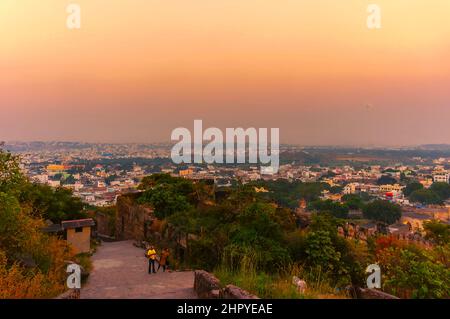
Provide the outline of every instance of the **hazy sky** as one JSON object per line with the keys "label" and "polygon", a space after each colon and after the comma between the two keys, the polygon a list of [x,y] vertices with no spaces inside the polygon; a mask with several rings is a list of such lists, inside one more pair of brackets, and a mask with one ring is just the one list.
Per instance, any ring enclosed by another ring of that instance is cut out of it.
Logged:
{"label": "hazy sky", "polygon": [[[450,0],[137,0],[0,0],[0,140],[70,140],[120,142],[142,142],[169,141],[171,130],[180,126],[192,128],[194,119],[202,119],[205,127],[279,127],[282,142],[303,144],[378,145],[395,144],[450,143]],[[73,1],[81,6],[81,30],[69,30],[66,26],[66,6]],[[371,30],[366,27],[367,5],[377,3],[382,9],[382,29]]]}

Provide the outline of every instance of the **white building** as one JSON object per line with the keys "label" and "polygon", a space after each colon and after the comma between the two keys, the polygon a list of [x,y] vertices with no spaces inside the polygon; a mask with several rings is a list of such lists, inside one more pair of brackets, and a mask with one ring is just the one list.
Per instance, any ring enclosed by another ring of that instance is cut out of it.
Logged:
{"label": "white building", "polygon": [[345,184],[343,191],[344,194],[355,194],[356,192],[356,185],[357,187],[356,183],[350,183],[346,185]]}
{"label": "white building", "polygon": [[54,188],[61,186],[61,184],[59,180],[48,180],[47,184],[52,187],[56,187]]}
{"label": "white building", "polygon": [[102,187],[106,187],[106,185],[104,181],[97,181],[97,187],[101,188]]}
{"label": "white building", "polygon": [[37,175],[32,177],[32,180],[42,184],[47,184],[48,182],[48,175],[44,174],[40,175]]}
{"label": "white building", "polygon": [[433,174],[433,182],[442,182],[449,183],[449,180],[450,174],[446,172],[438,172]]}
{"label": "white building", "polygon": [[401,192],[401,191],[403,188],[404,187],[398,184],[390,185],[391,184],[387,184],[385,185],[380,185],[380,192]]}

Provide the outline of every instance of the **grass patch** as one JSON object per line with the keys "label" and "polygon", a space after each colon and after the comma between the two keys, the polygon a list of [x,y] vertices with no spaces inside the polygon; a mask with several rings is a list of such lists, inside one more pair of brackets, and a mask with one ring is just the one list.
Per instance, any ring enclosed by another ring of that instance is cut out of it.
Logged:
{"label": "grass patch", "polygon": [[[346,292],[337,290],[329,285],[325,277],[318,272],[306,272],[298,266],[291,266],[290,269],[283,271],[279,274],[268,274],[264,272],[259,272],[248,270],[231,271],[227,267],[221,266],[214,271],[214,275],[220,280],[223,285],[233,284],[247,291],[256,295],[261,298],[274,299],[338,299],[349,298]],[[304,293],[300,293],[292,283],[292,276],[297,276],[306,280],[308,287]]]}
{"label": "grass patch", "polygon": [[76,255],[76,260],[77,264],[81,266],[83,270],[82,277],[81,276],[82,282],[83,283],[84,283],[88,280],[87,279],[93,268],[92,262],[90,258],[92,256],[88,253],[83,253]]}

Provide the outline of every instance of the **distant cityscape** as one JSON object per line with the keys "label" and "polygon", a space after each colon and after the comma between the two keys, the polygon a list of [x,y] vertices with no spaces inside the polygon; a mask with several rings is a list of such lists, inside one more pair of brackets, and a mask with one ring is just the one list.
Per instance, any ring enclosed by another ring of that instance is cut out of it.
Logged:
{"label": "distant cityscape", "polygon": [[239,181],[245,183],[261,180],[283,180],[327,183],[332,189],[322,191],[322,199],[327,200],[340,201],[342,196],[364,192],[376,198],[384,199],[401,205],[404,211],[403,218],[421,224],[422,220],[439,219],[449,222],[450,201],[445,202],[444,208],[410,202],[403,192],[406,184],[401,182],[412,177],[426,188],[430,187],[434,182],[450,183],[450,148],[443,145],[436,145],[391,149],[360,149],[321,147],[303,147],[283,144],[280,151],[282,164],[277,174],[261,174],[259,167],[254,165],[174,165],[170,159],[170,144],[99,144],[64,142],[16,142],[5,144],[5,148],[21,156],[24,171],[32,181],[54,187],[63,187],[68,188],[87,205],[98,206],[110,206],[116,204],[117,197],[124,193],[137,192],[137,187],[144,176],[162,172],[190,179],[212,179],[218,187],[228,187]]}

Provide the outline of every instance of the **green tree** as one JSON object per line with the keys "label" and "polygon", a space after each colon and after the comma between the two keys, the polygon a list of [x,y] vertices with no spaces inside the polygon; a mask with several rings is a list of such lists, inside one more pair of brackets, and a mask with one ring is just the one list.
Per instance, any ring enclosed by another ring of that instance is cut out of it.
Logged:
{"label": "green tree", "polygon": [[356,210],[360,209],[364,206],[364,202],[361,196],[354,194],[347,194],[343,196],[342,196],[341,200],[352,210]]}
{"label": "green tree", "polygon": [[408,197],[409,196],[415,191],[422,189],[423,189],[423,185],[421,183],[417,182],[413,182],[408,184],[407,184],[405,188],[403,190],[404,195]]}
{"label": "green tree", "polygon": [[366,218],[377,221],[383,222],[387,224],[392,224],[399,220],[401,216],[401,207],[388,201],[380,200],[376,200],[366,205],[363,209],[363,216]]}
{"label": "green tree", "polygon": [[289,255],[287,249],[281,245],[281,241],[283,240],[282,229],[275,219],[276,211],[274,207],[268,204],[260,203],[253,203],[248,206],[238,215],[230,236],[230,243],[225,249],[225,253],[232,262],[232,266],[241,265],[243,261],[251,263],[255,269],[269,269],[274,266],[279,266],[286,265],[289,260]]}
{"label": "green tree", "polygon": [[173,177],[169,174],[159,173],[161,174],[154,174],[147,176],[143,178],[140,185],[139,184],[139,189],[143,190],[147,190],[157,185],[166,184],[173,184],[181,179]]}
{"label": "green tree", "polygon": [[443,223],[439,221],[428,221],[430,222],[425,222],[423,226],[426,233],[426,239],[432,240],[436,243],[440,245],[450,244],[450,225]]}
{"label": "green tree", "polygon": [[25,245],[28,233],[27,226],[29,220],[27,216],[23,214],[19,203],[15,197],[7,193],[0,192],[0,248],[5,251],[7,257],[12,257],[22,252],[26,247]]}
{"label": "green tree", "polygon": [[418,202],[427,205],[438,204],[442,204],[442,201],[438,194],[433,191],[434,190],[428,189],[421,189],[414,191],[410,194],[409,199],[413,202]]}
{"label": "green tree", "polygon": [[331,189],[329,185],[330,184],[318,182],[305,183],[298,181],[277,180],[275,181],[260,181],[249,184],[251,186],[264,187],[270,191],[267,193],[259,193],[257,197],[262,198],[267,200],[276,202],[278,205],[294,209],[298,206],[299,200],[303,199],[309,202],[319,199],[323,190],[338,191],[337,189]]}
{"label": "green tree", "polygon": [[377,180],[377,184],[379,185],[383,185],[390,184],[392,185],[397,183],[397,180],[389,175],[383,175]]}
{"label": "green tree", "polygon": [[107,185],[111,185],[111,181],[112,183],[114,180],[118,178],[118,176],[114,174],[112,175],[111,175],[105,178],[105,182]]}
{"label": "green tree", "polygon": [[407,176],[408,175],[403,172],[401,172],[400,175],[400,182],[405,183],[409,183],[411,179],[411,178]]}
{"label": "green tree", "polygon": [[26,183],[26,179],[22,173],[20,168],[20,164],[19,157],[12,154],[4,151],[0,147],[0,192],[8,193],[9,192],[13,192],[17,193],[22,186]]}
{"label": "green tree", "polygon": [[313,183],[303,183],[299,184],[296,191],[300,194],[300,198],[304,199],[308,202],[316,200],[320,197],[322,191],[328,189],[329,189],[329,185],[325,183],[317,183],[311,182]]}
{"label": "green tree", "polygon": [[173,177],[168,174],[154,174],[144,178],[139,188],[145,190],[138,200],[139,204],[148,204],[152,205],[155,211],[155,216],[161,219],[163,219],[177,212],[188,211],[192,209],[202,198],[203,193],[201,192],[200,187],[205,187],[203,184],[193,185],[192,181],[182,178]]}
{"label": "green tree", "polygon": [[[292,251],[292,244],[302,245],[298,248],[304,249],[304,252],[296,252],[294,256],[298,256],[302,258],[295,260],[307,263],[305,264],[313,269],[318,267],[329,275],[330,284],[336,285],[341,287],[350,284],[361,285],[364,281],[364,271],[367,264],[367,252],[362,252],[368,248],[362,248],[356,243],[351,243],[337,234],[337,228],[339,224],[339,220],[327,213],[320,213],[312,215],[312,220],[304,239],[299,240],[295,243],[291,236],[289,240],[290,244],[290,248]],[[324,251],[325,255],[321,257],[320,254],[321,244],[325,247]]]}
{"label": "green tree", "polygon": [[436,182],[431,185],[430,190],[436,193],[439,197],[441,201],[444,201],[450,198],[450,184],[442,182]]}
{"label": "green tree", "polygon": [[173,191],[173,189],[162,187],[156,187],[153,189],[145,192],[139,200],[139,202],[144,204],[147,203],[152,205],[154,209],[156,217],[163,219],[177,212],[190,210],[191,206],[186,197],[177,193]]}
{"label": "green tree", "polygon": [[70,175],[68,176],[62,180],[62,185],[66,185],[75,184],[76,182],[76,180],[73,175]]}
{"label": "green tree", "polygon": [[377,252],[377,260],[382,269],[382,277],[383,287],[386,291],[403,298],[450,298],[450,269],[444,264],[435,259],[431,253],[417,247],[411,245],[406,247],[401,247],[391,246]]}
{"label": "green tree", "polygon": [[315,231],[324,230],[329,232],[333,237],[337,237],[337,228],[339,225],[337,218],[336,218],[329,213],[324,212],[326,213],[316,213],[312,215],[311,222],[308,228],[311,231]]}
{"label": "green tree", "polygon": [[320,212],[327,212],[331,213],[334,217],[341,218],[346,218],[348,217],[349,209],[347,205],[338,203],[331,200],[318,200],[311,203],[309,208]]}
{"label": "green tree", "polygon": [[339,194],[343,191],[343,187],[341,186],[333,186],[329,189],[330,193],[335,194]]}
{"label": "green tree", "polygon": [[79,198],[73,196],[72,190],[63,187],[53,188],[46,185],[34,184],[30,184],[25,185],[20,196],[20,200],[22,204],[31,207],[33,216],[44,219],[48,219],[55,223],[59,223],[64,220],[79,219],[87,217],[83,204]]}
{"label": "green tree", "polygon": [[332,239],[329,232],[322,230],[312,231],[307,235],[305,244],[306,262],[309,266],[315,267],[319,267],[325,272],[329,271],[334,272],[341,258],[341,254],[335,250]]}

